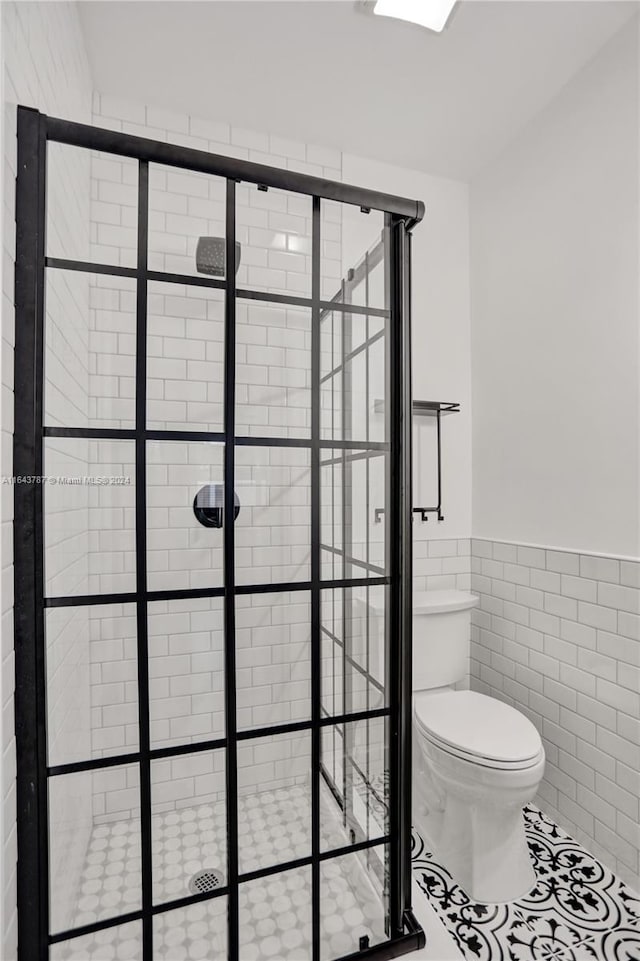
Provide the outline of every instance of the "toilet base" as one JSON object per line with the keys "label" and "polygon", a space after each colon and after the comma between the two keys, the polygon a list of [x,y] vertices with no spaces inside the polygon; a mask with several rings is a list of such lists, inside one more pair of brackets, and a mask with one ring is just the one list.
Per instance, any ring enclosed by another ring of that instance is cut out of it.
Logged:
{"label": "toilet base", "polygon": [[425,757],[414,741],[413,823],[434,855],[473,901],[484,903],[504,903],[517,900],[527,894],[537,881],[526,841],[522,809],[534,796],[544,768],[544,758],[539,770],[507,772],[486,769],[468,770],[477,766],[463,763],[462,777],[459,759],[433,757],[433,749],[429,746],[430,757]]}

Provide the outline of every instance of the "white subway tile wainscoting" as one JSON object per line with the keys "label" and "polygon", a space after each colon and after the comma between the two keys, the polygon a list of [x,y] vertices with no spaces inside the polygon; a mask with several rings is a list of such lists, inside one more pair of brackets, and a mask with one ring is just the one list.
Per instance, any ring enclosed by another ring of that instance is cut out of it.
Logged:
{"label": "white subway tile wainscoting", "polygon": [[637,585],[640,562],[473,539],[471,585],[481,602],[472,614],[471,688],[514,704],[533,721],[543,738],[546,755],[545,776],[539,792],[539,803],[544,811],[635,890],[639,890],[640,822],[640,595]]}

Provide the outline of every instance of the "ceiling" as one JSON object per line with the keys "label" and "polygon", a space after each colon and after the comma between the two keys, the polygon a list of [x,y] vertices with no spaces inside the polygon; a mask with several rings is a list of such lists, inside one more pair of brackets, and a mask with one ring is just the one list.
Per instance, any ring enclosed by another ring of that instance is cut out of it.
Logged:
{"label": "ceiling", "polygon": [[623,24],[637,13],[636,2],[612,0],[461,0],[443,33],[439,35],[402,22],[370,15],[357,0],[172,0],[140,2],[83,2],[79,4],[96,89],[102,92],[350,152],[465,181],[497,154]]}

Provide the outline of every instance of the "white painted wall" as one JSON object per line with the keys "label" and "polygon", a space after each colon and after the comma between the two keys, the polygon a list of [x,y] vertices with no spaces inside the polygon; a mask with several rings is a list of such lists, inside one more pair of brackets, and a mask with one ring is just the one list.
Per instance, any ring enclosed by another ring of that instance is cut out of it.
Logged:
{"label": "white painted wall", "polygon": [[473,527],[475,536],[580,550],[634,556],[640,553],[639,399],[638,244],[638,24],[634,21],[615,36],[481,176],[471,185],[473,449]]}
{"label": "white painted wall", "polygon": [[637,564],[624,559],[640,554],[638,233],[640,224],[638,205],[638,24],[635,20],[617,34],[471,186],[472,368],[473,406],[473,525],[472,588],[482,599],[473,617],[471,687],[518,706],[536,725],[543,736],[548,763],[540,792],[542,807],[564,828],[635,888],[638,883],[640,825],[638,820],[640,596]]}

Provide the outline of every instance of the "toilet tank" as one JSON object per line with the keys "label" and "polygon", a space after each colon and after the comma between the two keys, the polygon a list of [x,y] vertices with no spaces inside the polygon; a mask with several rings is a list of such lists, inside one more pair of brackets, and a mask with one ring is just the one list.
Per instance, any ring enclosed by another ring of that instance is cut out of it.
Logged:
{"label": "toilet tank", "polygon": [[413,596],[413,690],[418,691],[451,685],[464,678],[469,669],[471,609],[478,604],[479,598],[471,593],[457,590],[434,590],[423,592],[415,592]]}

